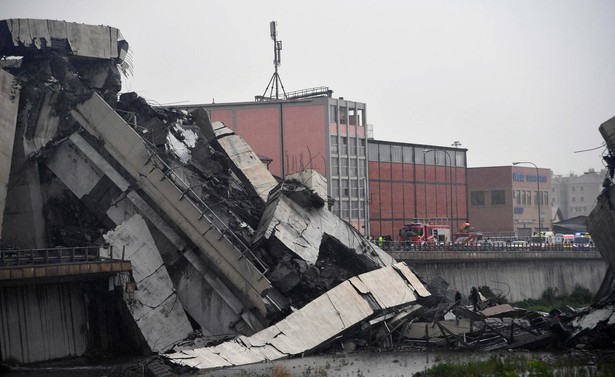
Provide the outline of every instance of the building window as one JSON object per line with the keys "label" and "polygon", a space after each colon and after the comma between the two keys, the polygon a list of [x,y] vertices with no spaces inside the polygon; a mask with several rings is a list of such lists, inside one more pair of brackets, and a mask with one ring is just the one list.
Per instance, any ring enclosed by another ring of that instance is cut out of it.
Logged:
{"label": "building window", "polygon": [[366,161],[363,159],[359,159],[358,162],[358,176],[361,177],[365,177],[366,175]]}
{"label": "building window", "polygon": [[484,206],[485,202],[484,193],[483,191],[472,191],[471,194],[471,202],[472,206]]}
{"label": "building window", "polygon": [[412,156],[413,152],[413,148],[404,146],[402,150],[402,154],[403,162],[406,163],[413,163],[413,159]]}
{"label": "building window", "polygon": [[342,181],[341,179],[341,197],[345,197],[345,198],[349,197],[349,183],[347,179],[343,179]]}
{"label": "building window", "polygon": [[350,168],[349,175],[351,177],[358,177],[357,164],[357,160],[355,159],[350,159],[349,164]]}
{"label": "building window", "polygon": [[341,176],[348,176],[348,159],[346,158],[341,158],[340,161],[340,168],[341,168],[340,172]]}
{"label": "building window", "polygon": [[572,190],[574,193],[575,189],[575,186],[572,186],[571,188],[571,192]]}
{"label": "building window", "polygon": [[455,152],[455,166],[461,167],[465,166],[464,152]]}
{"label": "building window", "polygon": [[370,161],[379,161],[378,152],[379,152],[379,148],[378,144],[368,144],[368,157]]}
{"label": "building window", "polygon": [[353,108],[349,108],[348,112],[349,116],[349,125],[357,125],[356,120],[356,110]]}
{"label": "building window", "polygon": [[346,155],[348,151],[348,138],[346,137],[341,137],[340,140],[340,154],[342,155]]}
{"label": "building window", "polygon": [[339,123],[342,124],[346,124],[347,122],[347,108],[343,106],[340,106],[339,109]]}
{"label": "building window", "polygon": [[505,190],[492,190],[491,193],[491,197],[492,205],[501,205],[506,204],[505,197]]}
{"label": "building window", "polygon": [[526,193],[527,201],[527,205],[531,205],[532,203],[532,193],[531,191],[527,191]]}
{"label": "building window", "polygon": [[358,196],[358,181],[356,180],[351,180],[350,183],[350,197],[353,198],[357,198]]}
{"label": "building window", "polygon": [[[425,153],[423,152],[418,148],[414,149],[414,160],[415,164],[425,164]],[[405,161],[410,163],[412,161]]]}
{"label": "building window", "polygon": [[443,150],[437,150],[436,153],[436,164],[440,166],[444,166],[449,164],[450,162],[448,158],[448,157]]}
{"label": "building window", "polygon": [[572,202],[576,202],[576,197],[572,197]]}
{"label": "building window", "polygon": [[402,161],[402,147],[400,146],[391,146],[391,161],[401,163]]}
{"label": "building window", "polygon": [[330,145],[331,153],[337,155],[338,153],[338,139],[336,135],[334,135],[330,137]]}
{"label": "building window", "polygon": [[364,157],[365,155],[366,146],[366,142],[365,139],[359,139],[359,143],[358,154],[359,156]]}
{"label": "building window", "polygon": [[351,156],[356,156],[357,154],[357,148],[356,144],[357,140],[356,138],[349,138],[348,153]]}
{"label": "building window", "polygon": [[356,201],[352,201],[351,204],[351,218],[356,219],[360,218],[359,217],[359,213],[358,208],[359,210],[358,202]]}
{"label": "building window", "polygon": [[339,179],[332,179],[331,183],[332,187],[332,195],[334,198],[338,198],[339,196],[340,191],[339,186]]}
{"label": "building window", "polygon": [[342,201],[341,204],[341,218],[348,218],[349,216],[349,205],[348,201]]}
{"label": "building window", "polygon": [[390,146],[388,145],[380,145],[379,148],[379,160],[382,162],[390,162]]}
{"label": "building window", "polygon": [[359,179],[359,197],[361,198],[365,198],[366,194],[365,189],[366,189],[365,184],[365,180],[361,179],[360,181]]}
{"label": "building window", "polygon": [[583,191],[584,189],[584,187],[582,186],[580,186],[580,191]]}
{"label": "building window", "polygon": [[580,202],[584,202],[584,196],[580,196]]}
{"label": "building window", "polygon": [[522,204],[521,199],[521,194],[520,190],[515,190],[513,196],[514,194],[514,198],[517,205],[521,205]]}
{"label": "building window", "polygon": [[339,160],[336,158],[332,158],[331,161],[331,176],[338,176],[339,174]]}
{"label": "building window", "polygon": [[338,119],[338,117],[337,106],[333,105],[331,105],[330,108],[330,118],[331,122],[333,122],[337,123]]}

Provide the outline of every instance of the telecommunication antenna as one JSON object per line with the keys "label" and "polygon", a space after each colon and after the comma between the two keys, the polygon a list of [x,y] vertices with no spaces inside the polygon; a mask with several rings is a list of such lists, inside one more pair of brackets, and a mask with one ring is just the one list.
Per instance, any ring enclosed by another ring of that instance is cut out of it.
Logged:
{"label": "telecommunication antenna", "polygon": [[[274,73],[269,82],[262,96],[256,98],[261,100],[270,99],[280,99],[280,88],[283,95],[282,99],[286,99],[286,93],[280,77],[278,73],[278,68],[281,63],[281,59],[282,41],[277,41],[277,21],[270,21],[270,36],[273,41],[274,51]],[[269,96],[266,96],[268,91],[269,91]],[[275,96],[273,95],[275,90]]]}

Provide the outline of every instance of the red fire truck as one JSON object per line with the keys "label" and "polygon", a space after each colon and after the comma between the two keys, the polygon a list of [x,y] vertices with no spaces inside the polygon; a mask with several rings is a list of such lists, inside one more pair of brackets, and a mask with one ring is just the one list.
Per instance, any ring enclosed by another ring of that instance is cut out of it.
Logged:
{"label": "red fire truck", "polygon": [[401,243],[410,243],[414,245],[423,245],[428,244],[432,245],[436,244],[440,245],[444,245],[450,242],[451,233],[449,225],[437,224],[433,224],[411,223],[412,224],[407,224],[402,227],[399,232],[399,238]]}

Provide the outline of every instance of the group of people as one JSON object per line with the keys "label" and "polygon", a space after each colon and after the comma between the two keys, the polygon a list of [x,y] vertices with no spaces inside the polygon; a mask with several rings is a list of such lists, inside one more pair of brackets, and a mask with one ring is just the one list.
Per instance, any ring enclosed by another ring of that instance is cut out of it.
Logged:
{"label": "group of people", "polygon": [[[480,296],[479,292],[477,288],[473,286],[470,291],[469,300],[473,306],[473,311],[477,311],[480,309],[479,308],[478,304],[480,300]],[[455,297],[455,301],[456,305],[460,305],[461,304],[462,296],[460,292],[456,291]]]}

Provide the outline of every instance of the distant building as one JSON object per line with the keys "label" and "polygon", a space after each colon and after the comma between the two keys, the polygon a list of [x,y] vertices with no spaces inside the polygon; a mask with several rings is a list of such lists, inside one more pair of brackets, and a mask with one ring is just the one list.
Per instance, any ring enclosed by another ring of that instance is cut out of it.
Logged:
{"label": "distant building", "polygon": [[[328,193],[335,201],[332,211],[367,236],[391,235],[393,240],[404,223],[417,221],[465,223],[467,216],[465,173],[466,161],[466,149],[374,141],[370,134],[371,130],[367,123],[366,104],[332,97],[332,91],[324,87],[285,94],[287,99],[264,99],[260,97],[253,102],[219,103],[179,106],[175,106],[189,111],[199,107],[206,109],[212,121],[220,121],[245,139],[257,154],[271,158],[267,163],[271,174],[281,177],[307,168],[315,170],[327,179]],[[370,150],[368,168],[367,146]]]}
{"label": "distant building", "polygon": [[[549,194],[551,190],[551,170],[518,165],[517,166],[481,167],[467,169],[469,216],[470,223],[476,228],[486,234],[507,236],[528,237],[540,227],[543,231],[551,229],[551,204],[549,200]],[[540,219],[538,208],[540,202]]]}
{"label": "distant building", "polygon": [[394,240],[398,239],[399,230],[406,224],[415,222],[450,225],[454,230],[467,221],[466,158],[467,149],[442,147],[375,140],[368,140],[370,222],[372,235],[388,235]]}
{"label": "distant building", "polygon": [[599,173],[592,169],[579,176],[572,174],[566,178],[560,175],[554,175],[552,178],[552,196],[551,194],[552,205],[560,210],[562,216],[562,220],[583,216],[588,216],[594,207],[598,196],[602,190],[602,184],[606,172]]}

